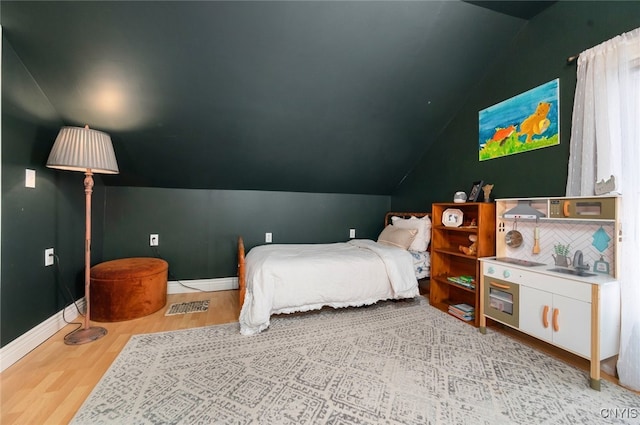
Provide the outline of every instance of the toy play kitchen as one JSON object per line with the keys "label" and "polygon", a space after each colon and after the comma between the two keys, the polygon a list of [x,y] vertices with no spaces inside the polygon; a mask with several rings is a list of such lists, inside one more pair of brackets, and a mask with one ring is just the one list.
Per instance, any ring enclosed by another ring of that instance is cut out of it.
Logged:
{"label": "toy play kitchen", "polygon": [[487,319],[501,323],[590,360],[590,387],[600,390],[600,361],[618,355],[620,320],[620,294],[618,282],[620,227],[617,214],[620,198],[615,196],[598,197],[498,199],[496,203],[496,256],[480,258],[480,332],[486,332]]}

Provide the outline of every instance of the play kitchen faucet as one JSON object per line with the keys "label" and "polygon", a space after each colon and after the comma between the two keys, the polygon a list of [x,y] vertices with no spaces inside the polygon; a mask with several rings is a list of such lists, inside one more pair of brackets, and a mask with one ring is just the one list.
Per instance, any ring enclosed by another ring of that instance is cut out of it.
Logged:
{"label": "play kitchen faucet", "polygon": [[577,250],[574,255],[572,263],[573,266],[576,270],[581,271],[589,270],[589,264],[584,264],[583,261],[583,254],[581,250]]}

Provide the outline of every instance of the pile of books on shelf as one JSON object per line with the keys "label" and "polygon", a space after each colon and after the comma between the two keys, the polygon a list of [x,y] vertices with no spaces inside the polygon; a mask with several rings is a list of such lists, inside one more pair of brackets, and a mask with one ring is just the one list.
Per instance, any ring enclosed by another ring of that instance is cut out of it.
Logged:
{"label": "pile of books on shelf", "polygon": [[467,304],[456,304],[454,305],[450,305],[448,309],[448,313],[462,320],[466,321],[470,321],[474,320],[475,316],[475,308]]}
{"label": "pile of books on shelf", "polygon": [[475,280],[473,276],[470,276],[464,275],[462,276],[451,276],[447,277],[448,280],[455,283],[460,285],[471,289],[475,289]]}

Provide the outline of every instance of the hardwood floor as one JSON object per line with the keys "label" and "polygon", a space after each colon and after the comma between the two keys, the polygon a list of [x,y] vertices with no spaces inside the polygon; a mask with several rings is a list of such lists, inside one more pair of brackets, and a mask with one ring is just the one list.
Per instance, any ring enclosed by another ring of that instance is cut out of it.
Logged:
{"label": "hardwood floor", "polygon": [[[195,300],[210,299],[209,312],[170,316],[164,316],[166,308],[146,317],[129,321],[98,324],[108,329],[108,334],[101,339],[84,345],[76,346],[65,345],[63,339],[66,334],[75,329],[76,325],[69,325],[0,374],[0,424],[65,424],[69,422],[91,391],[126,344],[131,335],[176,330],[237,321],[239,311],[237,290],[206,293],[177,294],[168,296],[168,304]],[[587,361],[559,350],[554,350],[535,339],[504,330],[514,337],[558,357],[562,360],[584,370],[589,370]],[[421,285],[421,293],[427,293],[429,284]],[[616,383],[616,378],[603,374],[603,378]]]}
{"label": "hardwood floor", "polygon": [[107,329],[108,333],[105,337],[87,344],[76,346],[65,345],[63,338],[69,332],[75,329],[77,325],[69,325],[39,346],[23,358],[0,374],[0,424],[67,424],[128,341],[131,335],[176,330],[232,322],[236,321],[239,313],[237,290],[206,293],[174,294],[168,296],[168,304],[197,300],[210,299],[209,310],[204,313],[164,316],[166,308],[146,317],[123,322],[105,323],[91,322]]}

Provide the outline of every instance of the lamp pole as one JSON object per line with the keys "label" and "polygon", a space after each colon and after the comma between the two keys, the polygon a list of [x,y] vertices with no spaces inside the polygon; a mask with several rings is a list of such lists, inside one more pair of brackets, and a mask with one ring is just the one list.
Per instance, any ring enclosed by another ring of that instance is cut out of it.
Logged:
{"label": "lamp pole", "polygon": [[85,268],[84,272],[85,294],[85,304],[86,306],[83,327],[65,336],[65,343],[69,345],[78,345],[90,342],[99,339],[107,334],[107,330],[102,327],[90,327],[90,274],[91,252],[91,200],[94,183],[92,169],[87,169],[85,173],[84,185],[85,191]]}

